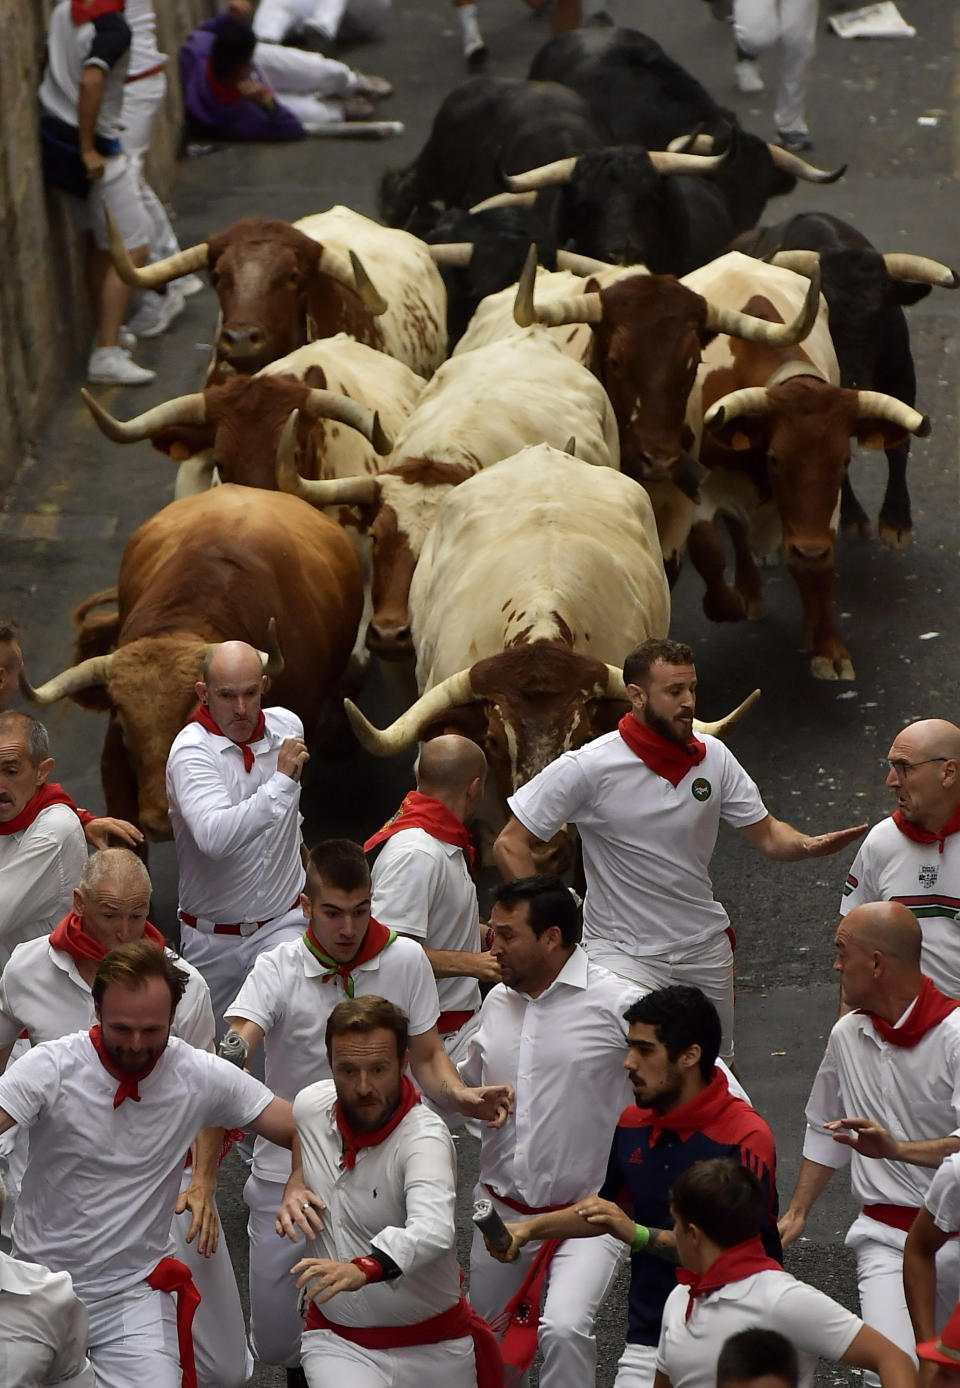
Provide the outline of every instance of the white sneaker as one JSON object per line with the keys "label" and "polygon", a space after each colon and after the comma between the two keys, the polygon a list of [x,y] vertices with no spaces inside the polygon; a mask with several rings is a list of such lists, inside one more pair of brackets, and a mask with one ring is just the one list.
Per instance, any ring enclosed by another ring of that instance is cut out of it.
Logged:
{"label": "white sneaker", "polygon": [[206,283],[200,275],[192,273],[179,279],[176,286],[185,298],[190,297],[202,291]]}
{"label": "white sneaker", "polygon": [[156,373],[133,362],[123,349],[118,347],[97,347],[91,353],[88,364],[87,379],[90,383],[120,385],[147,385],[155,379]]}
{"label": "white sneaker", "polygon": [[765,83],[754,60],[750,59],[739,59],[735,66],[735,80],[737,88],[742,94],[753,94],[765,90]]}
{"label": "white sneaker", "polygon": [[126,325],[133,332],[140,338],[152,338],[161,335],[185,308],[185,298],[179,286],[172,283],[167,286],[165,294],[160,295],[153,291],[146,291],[138,308]]}

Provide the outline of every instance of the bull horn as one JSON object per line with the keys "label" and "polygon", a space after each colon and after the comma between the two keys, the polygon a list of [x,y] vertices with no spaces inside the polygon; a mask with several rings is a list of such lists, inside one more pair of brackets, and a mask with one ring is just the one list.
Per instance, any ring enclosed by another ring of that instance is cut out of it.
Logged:
{"label": "bull horn", "polygon": [[436,265],[454,268],[465,268],[470,264],[475,247],[470,241],[431,244],[427,243],[427,249],[432,259]]}
{"label": "bull horn", "polygon": [[36,705],[49,705],[89,687],[107,684],[113,655],[107,654],[89,658],[69,668],[36,689],[31,686],[22,671],[20,677],[20,690],[25,700]]}
{"label": "bull horn", "polygon": [[123,282],[135,288],[155,290],[176,279],[204,268],[207,264],[209,251],[208,244],[204,241],[149,265],[138,267],[133,264],[118,227],[109,211],[105,208],[111,258],[115,269]]}
{"label": "bull horn", "polygon": [[960,282],[957,272],[947,265],[925,257],[904,253],[885,253],[883,259],[888,273],[893,280],[909,280],[951,289],[957,287]]}
{"label": "bull horn", "polygon": [[538,307],[535,303],[534,292],[537,264],[537,247],[531,244],[517,288],[513,311],[514,321],[523,328],[538,323],[553,327],[571,323],[599,323],[603,316],[603,306],[600,294],[595,292],[572,296],[568,299],[558,300]]}
{"label": "bull horn", "polygon": [[860,416],[869,416],[887,420],[899,425],[918,437],[928,437],[932,427],[930,418],[894,397],[880,392],[861,390],[857,392]]}
{"label": "bull horn", "polygon": [[502,176],[508,191],[524,193],[569,183],[575,170],[579,156],[569,156],[537,167],[520,174]]}
{"label": "bull horn", "polygon": [[352,249],[349,254],[357,293],[363,303],[374,316],[382,315],[388,309],[388,303],[377,290],[370,279],[359,257]]}
{"label": "bull horn", "polygon": [[685,153],[693,153],[701,155],[713,154],[715,142],[714,136],[701,132],[692,132],[688,134],[676,137],[669,142],[666,147],[668,152]]}
{"label": "bull horn", "polygon": [[774,164],[783,171],[805,181],[821,184],[831,184],[839,180],[844,174],[847,168],[846,163],[831,171],[822,170],[778,145],[768,142],[767,146]]}
{"label": "bull horn", "polygon": [[729,160],[731,151],[729,147],[719,154],[710,154],[686,153],[670,151],[647,151],[650,161],[656,171],[662,174],[684,174],[701,175],[715,171],[723,167]]}
{"label": "bull horn", "polygon": [[563,450],[568,456],[576,457],[576,448],[577,440],[576,435],[571,435],[568,439]]}
{"label": "bull horn", "polygon": [[806,277],[811,278],[820,264],[819,252],[802,249],[794,250],[780,250],[770,257],[768,263],[790,270]]}
{"label": "bull horn", "polygon": [[112,416],[91,394],[86,388],[81,388],[80,395],[101,432],[114,443],[127,444],[145,440],[152,437],[161,430],[178,424],[204,424],[207,420],[205,396],[201,391],[166,401],[127,421],[121,421]]}
{"label": "bull horn", "polygon": [[491,196],[473,205],[469,209],[470,214],[502,207],[531,206],[535,203],[537,195],[535,191],[523,193],[502,192]]}
{"label": "bull horn", "polygon": [[760,698],[761,690],[757,688],[731,712],[719,720],[712,722],[705,722],[694,719],[694,731],[699,734],[706,734],[722,740],[746,715],[753,707]]}
{"label": "bull horn", "polygon": [[393,439],[382,426],[378,412],[371,410],[360,402],[340,393],[320,388],[311,388],[303,406],[303,412],[311,419],[328,418],[342,423],[362,434],[371,444],[375,451],[382,456],[390,453],[393,447]]}
{"label": "bull horn", "polygon": [[819,263],[811,274],[804,303],[792,323],[776,323],[747,314],[737,310],[707,302],[706,326],[710,329],[750,341],[783,347],[796,345],[810,333],[815,323],[819,309],[820,289]]}
{"label": "bull horn", "polygon": [[373,755],[382,757],[394,755],[416,742],[423,727],[440,717],[450,709],[479,697],[473,691],[470,669],[465,669],[449,677],[419,697],[416,702],[386,729],[379,729],[370,723],[350,699],[344,700],[344,707],[351,726],[360,744]]}
{"label": "bull horn", "polygon": [[258,650],[264,674],[269,676],[276,677],[283,673],[285,663],[278,637],[276,618],[270,617],[268,624],[268,651]]}
{"label": "bull horn", "polygon": [[361,261],[352,250],[346,255],[337,248],[323,244],[319,267],[321,272],[326,274],[357,294],[369,312],[376,316],[385,312],[388,306],[371,281]]}
{"label": "bull horn", "polygon": [[770,413],[773,408],[766,387],[747,387],[730,392],[714,403],[704,414],[703,423],[704,428],[711,431],[718,429],[731,420],[742,415],[758,416]]}
{"label": "bull horn", "polygon": [[379,492],[379,483],[376,477],[359,476],[318,480],[303,479],[298,470],[296,460],[296,436],[300,411],[294,410],[287,419],[278,444],[276,460],[276,482],[279,490],[298,496],[318,508],[334,505],[357,505],[370,504],[376,500]]}
{"label": "bull horn", "polygon": [[556,253],[556,265],[558,270],[565,270],[580,277],[586,277],[609,270],[623,268],[601,260],[563,249],[558,249]]}

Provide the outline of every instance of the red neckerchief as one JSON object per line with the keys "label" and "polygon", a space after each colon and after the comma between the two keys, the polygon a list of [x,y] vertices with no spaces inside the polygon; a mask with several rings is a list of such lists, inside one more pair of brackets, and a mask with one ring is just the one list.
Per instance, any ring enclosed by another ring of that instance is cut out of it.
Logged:
{"label": "red neckerchief", "polygon": [[217,100],[226,105],[232,105],[244,99],[242,95],[237,88],[236,84],[222,82],[214,73],[211,60],[208,58],[206,65],[206,80],[211,93]]}
{"label": "red neckerchief", "polygon": [[688,772],[702,761],[706,754],[706,745],[693,735],[685,746],[666,738],[628,713],[619,721],[618,728],[622,738],[634,754],[648,765],[653,772],[667,780],[676,787]]}
{"label": "red neckerchief", "polygon": [[763,1271],[783,1271],[783,1267],[765,1253],[760,1235],[725,1250],[703,1274],[699,1275],[682,1268],[677,1270],[677,1282],[689,1288],[685,1319],[689,1321],[696,1298]]}
{"label": "red neckerchief", "polygon": [[700,1132],[733,1102],[737,1102],[730,1093],[725,1075],[716,1066],[710,1081],[701,1092],[685,1103],[664,1114],[652,1108],[638,1107],[639,1117],[636,1126],[651,1127],[649,1146],[654,1147],[664,1131],[674,1132],[682,1140],[686,1140],[695,1133]]}
{"label": "red neckerchief", "polygon": [[[108,950],[84,931],[82,918],[72,911],[57,925],[49,937],[49,943],[51,947],[68,955],[78,963],[84,960],[98,962],[103,959]],[[164,937],[151,923],[145,922],[143,937],[155,944],[162,950],[165,946]]]}
{"label": "red neckerchief", "polygon": [[920,991],[905,1022],[899,1026],[893,1025],[866,1009],[857,1009],[858,1013],[869,1017],[881,1038],[891,1044],[905,1048],[912,1048],[932,1029],[959,1007],[960,1003],[946,996],[937,989],[929,977],[924,976]]}
{"label": "red neckerchief", "polygon": [[324,984],[340,976],[348,997],[354,997],[354,985],[352,970],[373,958],[397,939],[397,932],[389,929],[371,917],[365,937],[358,953],[352,960],[346,963],[339,962],[326,953],[314,934],[310,923],[302,938],[306,948],[328,969],[321,979]]}
{"label": "red neckerchief", "polygon": [[163,1055],[163,1051],[145,1068],[135,1073],[129,1073],[119,1068],[108,1055],[102,1040],[101,1028],[99,1023],[90,1029],[89,1036],[103,1066],[111,1076],[120,1082],[113,1100],[113,1109],[118,1108],[127,1097],[136,1102],[140,1102],[139,1082],[150,1074]]}
{"label": "red neckerchief", "polygon": [[125,8],[125,0],[71,0],[71,18],[74,24],[79,26],[92,21],[103,15],[112,13],[123,12]]}
{"label": "red neckerchief", "polygon": [[907,820],[903,817],[900,810],[894,811],[892,818],[898,829],[910,840],[922,844],[930,844],[937,843],[939,853],[943,853],[945,839],[960,830],[960,807],[949,820],[939,831],[934,832],[926,830]]}
{"label": "red neckerchief", "polygon": [[176,1295],[177,1301],[176,1313],[178,1342],[181,1365],[181,1388],[197,1388],[197,1381],[192,1330],[193,1319],[201,1301],[201,1296],[193,1280],[191,1269],[186,1264],[172,1257],[164,1257],[145,1280],[152,1288]]}
{"label": "red neckerchief", "polygon": [[[250,744],[259,740],[265,735],[265,716],[261,709],[257,725],[249,738],[242,742],[231,739],[241,750],[243,757],[245,771],[249,773],[253,767],[255,758]],[[201,704],[187,722],[198,722],[204,729],[213,734],[223,737],[227,737],[213,719],[206,705]]]}
{"label": "red neckerchief", "polygon": [[464,853],[470,866],[474,864],[475,851],[466,827],[448,808],[435,798],[414,789],[405,796],[397,812],[372,836],[362,845],[367,852],[404,829],[420,828],[436,839],[460,848]]}
{"label": "red neckerchief", "polygon": [[421,1094],[405,1074],[401,1082],[401,1100],[393,1115],[380,1128],[368,1133],[354,1133],[342,1112],[339,1100],[335,1104],[334,1112],[335,1120],[343,1141],[343,1153],[340,1165],[341,1169],[352,1170],[355,1166],[358,1150],[381,1144],[395,1129],[410,1110],[421,1102]]}
{"label": "red neckerchief", "polygon": [[43,810],[53,805],[60,804],[66,805],[76,813],[76,805],[58,783],[45,784],[39,787],[20,813],[14,819],[0,824],[0,836],[5,836],[20,832],[30,826]]}

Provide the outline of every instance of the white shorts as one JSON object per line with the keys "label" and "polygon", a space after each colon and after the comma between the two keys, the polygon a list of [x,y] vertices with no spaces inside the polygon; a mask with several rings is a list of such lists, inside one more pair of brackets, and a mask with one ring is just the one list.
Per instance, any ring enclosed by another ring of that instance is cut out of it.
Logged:
{"label": "white shorts", "polygon": [[121,153],[106,158],[103,178],[92,183],[89,196],[83,204],[81,227],[89,231],[99,249],[106,250],[110,247],[104,208],[108,208],[128,250],[135,250],[148,245],[150,237],[149,224],[136,175],[125,154]]}

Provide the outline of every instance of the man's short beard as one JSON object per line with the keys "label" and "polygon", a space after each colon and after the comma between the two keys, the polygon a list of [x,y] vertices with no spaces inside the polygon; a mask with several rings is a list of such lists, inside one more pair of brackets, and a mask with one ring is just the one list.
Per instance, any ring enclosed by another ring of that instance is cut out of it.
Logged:
{"label": "man's short beard", "polygon": [[674,725],[668,720],[653,711],[648,702],[644,712],[644,718],[647,725],[654,731],[666,739],[674,742],[682,746],[686,746],[690,740],[688,734],[680,735]]}

